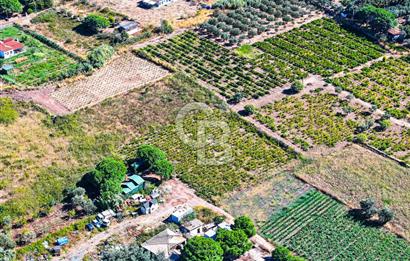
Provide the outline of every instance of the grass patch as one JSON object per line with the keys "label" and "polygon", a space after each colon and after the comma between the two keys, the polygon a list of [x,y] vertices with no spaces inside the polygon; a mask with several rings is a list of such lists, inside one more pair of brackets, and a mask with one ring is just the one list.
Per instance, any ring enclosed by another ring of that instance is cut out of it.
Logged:
{"label": "grass patch", "polygon": [[14,84],[34,86],[56,79],[63,74],[77,66],[77,62],[72,58],[63,53],[49,47],[15,27],[11,26],[0,30],[0,39],[11,38],[15,39],[23,43],[25,47],[25,51],[17,55],[7,59],[5,59],[4,63],[13,65],[14,69],[7,75],[0,75],[1,78],[7,82]]}
{"label": "grass patch", "polygon": [[257,56],[261,54],[261,52],[256,48],[251,45],[245,44],[235,49],[235,50],[238,55],[246,58],[253,59],[257,57]]}

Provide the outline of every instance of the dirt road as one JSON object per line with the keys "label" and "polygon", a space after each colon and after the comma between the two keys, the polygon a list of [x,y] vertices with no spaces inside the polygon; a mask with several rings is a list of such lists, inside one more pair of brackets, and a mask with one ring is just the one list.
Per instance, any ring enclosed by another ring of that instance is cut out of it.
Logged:
{"label": "dirt road", "polygon": [[78,242],[72,242],[67,252],[59,257],[52,258],[55,260],[68,260],[73,261],[82,260],[85,255],[95,250],[97,245],[115,235],[121,234],[128,229],[135,226],[152,227],[159,226],[168,216],[172,214],[176,207],[183,205],[187,205],[192,207],[199,206],[203,206],[209,208],[218,213],[227,217],[227,222],[233,222],[233,217],[221,209],[207,202],[196,195],[193,190],[187,187],[188,186],[175,178],[164,183],[161,187],[161,191],[163,191],[165,203],[160,205],[159,209],[155,212],[149,215],[144,215],[124,220],[123,222],[114,224],[105,231],[90,238],[86,238]]}

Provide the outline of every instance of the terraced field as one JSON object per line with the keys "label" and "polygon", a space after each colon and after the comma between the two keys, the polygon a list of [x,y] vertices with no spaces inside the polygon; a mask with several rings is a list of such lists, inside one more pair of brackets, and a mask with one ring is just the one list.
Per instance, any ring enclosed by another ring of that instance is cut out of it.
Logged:
{"label": "terraced field", "polygon": [[331,198],[315,190],[311,190],[297,200],[286,208],[272,216],[272,218],[263,225],[260,230],[264,236],[278,244],[284,245],[288,247],[299,255],[310,260],[393,260],[409,260],[410,256],[410,245],[404,240],[400,239],[394,235],[386,232],[381,229],[366,226],[351,219],[347,214],[347,209],[343,205]]}

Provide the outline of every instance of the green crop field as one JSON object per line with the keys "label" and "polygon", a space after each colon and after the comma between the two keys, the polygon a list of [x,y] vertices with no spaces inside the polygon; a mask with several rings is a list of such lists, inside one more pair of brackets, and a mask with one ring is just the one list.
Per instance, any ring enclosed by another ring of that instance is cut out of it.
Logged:
{"label": "green crop field", "polygon": [[399,59],[390,58],[376,63],[367,68],[363,68],[360,72],[350,73],[342,77],[333,79],[330,81],[336,86],[338,86],[352,93],[359,98],[375,105],[379,108],[388,111],[393,117],[400,118],[406,118],[409,113],[409,105],[408,98],[410,95],[410,57]]}
{"label": "green crop field", "polygon": [[77,62],[72,58],[61,52],[47,46],[31,36],[14,27],[6,27],[0,31],[0,39],[4,39],[10,37],[23,43],[25,47],[25,52],[4,60],[4,64],[10,64],[14,66],[13,71],[6,75],[0,75],[1,78],[7,82],[18,84],[24,86],[34,86],[42,84],[52,80],[56,79],[64,73],[77,66]]}
{"label": "green crop field", "polygon": [[366,226],[350,218],[347,214],[347,208],[333,199],[315,190],[311,190],[302,196],[289,206],[273,215],[261,228],[262,234],[267,238],[277,243],[288,247],[299,255],[308,259],[317,261],[321,260],[325,261],[332,260],[410,260],[410,245],[405,240],[401,239],[394,235],[378,228]]}
{"label": "green crop field", "polygon": [[[280,166],[295,157],[283,149],[268,138],[258,135],[254,128],[244,123],[237,115],[215,109],[211,116],[204,113],[194,114],[184,120],[184,129],[195,139],[199,121],[225,122],[230,130],[225,143],[220,144],[223,133],[220,128],[206,128],[207,135],[200,149],[193,147],[182,142],[179,136],[175,125],[171,125],[160,130],[154,131],[143,137],[136,139],[127,149],[129,158],[134,157],[135,150],[138,145],[146,143],[154,144],[167,152],[169,158],[174,162],[175,172],[181,180],[193,187],[200,196],[214,200],[219,196],[246,186],[258,183],[266,177],[265,173]],[[203,148],[207,158],[216,159],[222,163],[217,165],[203,164],[198,159],[198,151]],[[227,161],[223,159],[231,157]]]}

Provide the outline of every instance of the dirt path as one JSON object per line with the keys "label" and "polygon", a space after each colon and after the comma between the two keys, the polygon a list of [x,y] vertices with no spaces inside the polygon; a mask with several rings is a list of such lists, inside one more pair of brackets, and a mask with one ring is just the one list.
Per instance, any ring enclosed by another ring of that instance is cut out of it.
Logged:
{"label": "dirt path", "polygon": [[114,224],[105,231],[98,234],[90,238],[86,238],[78,242],[72,242],[67,252],[59,257],[52,258],[55,260],[69,260],[73,261],[82,260],[86,254],[94,251],[99,244],[113,236],[122,233],[132,227],[138,226],[149,227],[154,227],[160,225],[168,216],[172,214],[176,207],[183,205],[187,205],[192,207],[199,206],[203,206],[209,208],[218,213],[227,217],[227,221],[231,223],[233,222],[233,217],[221,209],[209,203],[196,195],[195,192],[180,181],[176,179],[173,179],[166,182],[161,186],[161,190],[164,191],[165,196],[164,197],[165,203],[160,205],[159,209],[152,214],[139,216],[135,218],[131,218],[123,221],[123,222]]}

